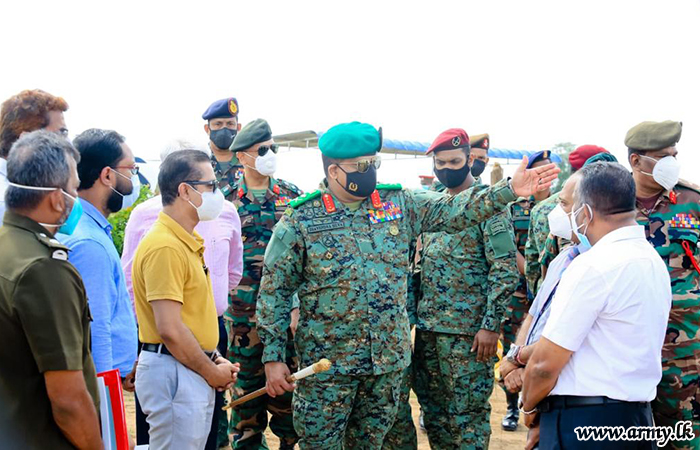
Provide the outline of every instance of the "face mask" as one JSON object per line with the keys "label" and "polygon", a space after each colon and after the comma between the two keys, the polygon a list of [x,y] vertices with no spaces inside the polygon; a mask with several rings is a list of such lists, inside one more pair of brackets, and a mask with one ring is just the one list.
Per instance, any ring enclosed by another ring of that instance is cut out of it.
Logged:
{"label": "face mask", "polygon": [[640,155],[640,157],[655,161],[652,173],[640,172],[646,175],[652,176],[654,180],[666,190],[671,190],[675,187],[679,180],[680,165],[675,157],[671,156],[666,156],[659,160],[644,155]]}
{"label": "face mask", "polygon": [[459,169],[452,169],[446,168],[442,169],[438,169],[434,167],[434,171],[438,179],[443,184],[448,188],[454,188],[459,186],[463,184],[470,172],[470,167],[465,163],[463,167]]}
{"label": "face mask", "polygon": [[577,232],[583,225],[583,224],[579,226],[577,223],[576,218],[581,211],[586,206],[591,214],[591,221],[593,216],[592,209],[586,204],[584,204],[575,212],[571,216],[571,227],[573,232],[576,236],[580,243],[578,248],[581,253],[588,251],[592,246],[589,240],[585,234],[587,230],[590,223],[586,225],[586,229],[581,233]]}
{"label": "face mask", "polygon": [[484,172],[486,164],[483,160],[475,159],[472,164],[471,168],[471,172],[474,177],[478,177]]}
{"label": "face mask", "polygon": [[277,165],[277,156],[273,151],[268,151],[265,155],[259,156],[255,158],[254,169],[262,175],[267,176],[271,176],[275,173]]}
{"label": "face mask", "polygon": [[218,130],[210,130],[210,139],[214,144],[218,148],[224,150],[228,150],[237,134],[237,130],[232,130],[228,128],[223,128]]}
{"label": "face mask", "polygon": [[365,198],[370,196],[376,187],[376,181],[377,175],[375,166],[371,165],[366,172],[362,173],[358,172],[347,172],[338,166],[346,175],[346,185],[342,187],[350,194],[356,197]]}
{"label": "face mask", "polygon": [[46,191],[61,190],[63,194],[73,201],[73,205],[69,213],[65,213],[65,220],[61,219],[58,224],[52,224],[38,223],[45,227],[60,227],[57,232],[67,235],[72,235],[76,228],[83,213],[83,208],[79,198],[74,197],[64,191],[60,188],[50,187],[43,187],[27,186],[9,182],[9,185],[17,188],[31,190]]}
{"label": "face mask", "polygon": [[202,193],[193,188],[191,188],[201,196],[202,202],[199,207],[195,206],[192,202],[189,202],[196,210],[200,221],[210,221],[218,218],[223,208],[225,199],[221,191],[218,189],[213,192],[206,192]]}
{"label": "face mask", "polygon": [[571,240],[572,236],[572,229],[571,220],[568,214],[564,211],[559,203],[548,215],[548,220],[550,232],[555,236],[565,239]]}
{"label": "face mask", "polygon": [[124,194],[115,189],[110,186],[113,192],[107,203],[107,209],[112,212],[116,212],[131,207],[138,198],[140,191],[140,180],[138,175],[133,175],[130,179],[115,170],[111,170],[116,174],[128,180],[132,186],[132,191],[128,194]]}

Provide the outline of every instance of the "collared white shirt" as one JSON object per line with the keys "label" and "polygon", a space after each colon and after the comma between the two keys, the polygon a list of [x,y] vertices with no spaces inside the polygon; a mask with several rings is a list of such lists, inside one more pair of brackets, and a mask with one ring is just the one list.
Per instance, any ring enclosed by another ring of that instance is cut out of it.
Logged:
{"label": "collared white shirt", "polygon": [[564,273],[552,304],[551,314],[543,332],[545,338],[574,353],[563,369],[550,395],[603,396],[622,401],[652,401],[656,396],[656,387],[662,377],[661,352],[667,326],[672,297],[670,278],[665,264],[654,248],[648,243],[642,226],[631,226],[618,229],[606,235],[589,250],[576,258]]}

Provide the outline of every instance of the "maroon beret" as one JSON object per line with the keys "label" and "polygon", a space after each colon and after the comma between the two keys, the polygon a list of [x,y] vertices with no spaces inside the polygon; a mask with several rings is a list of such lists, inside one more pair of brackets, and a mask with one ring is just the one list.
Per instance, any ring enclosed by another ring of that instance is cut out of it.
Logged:
{"label": "maroon beret", "polygon": [[484,149],[488,151],[490,147],[490,141],[489,134],[480,134],[478,135],[472,135],[470,138],[470,142],[471,148],[479,148]]}
{"label": "maroon beret", "polygon": [[571,166],[573,170],[579,170],[585,163],[589,158],[600,153],[609,153],[607,150],[599,146],[593,145],[583,145],[578,147],[573,151],[569,155],[569,161]]}
{"label": "maroon beret", "polygon": [[433,142],[426,152],[426,154],[430,154],[432,152],[443,150],[453,150],[459,148],[469,148],[470,141],[468,135],[465,130],[458,128],[451,128],[441,133]]}

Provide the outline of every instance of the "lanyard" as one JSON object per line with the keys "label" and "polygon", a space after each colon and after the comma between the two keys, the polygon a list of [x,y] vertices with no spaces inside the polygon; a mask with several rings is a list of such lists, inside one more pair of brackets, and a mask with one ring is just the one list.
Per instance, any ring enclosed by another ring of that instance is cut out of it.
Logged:
{"label": "lanyard", "polygon": [[530,329],[526,342],[526,345],[529,345],[531,342],[532,335],[536,329],[538,323],[541,318],[551,302],[559,284],[560,280],[559,280],[554,287],[551,292],[544,304],[538,313],[536,318]]}

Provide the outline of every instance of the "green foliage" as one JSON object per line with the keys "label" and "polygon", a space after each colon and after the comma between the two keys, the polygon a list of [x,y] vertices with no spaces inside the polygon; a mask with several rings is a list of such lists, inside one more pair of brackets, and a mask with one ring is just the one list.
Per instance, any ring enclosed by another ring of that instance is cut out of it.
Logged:
{"label": "green foliage", "polygon": [[153,196],[148,185],[142,185],[139,196],[136,202],[130,207],[111,215],[108,220],[112,226],[112,238],[119,254],[121,255],[122,253],[124,241],[124,234],[125,228],[134,207]]}
{"label": "green foliage", "polygon": [[569,154],[576,148],[575,144],[568,142],[560,143],[552,147],[552,152],[560,157],[561,161],[558,165],[561,170],[558,176],[558,178],[553,184],[552,189],[552,193],[555,193],[561,190],[564,184],[571,174],[572,172],[571,166],[569,162]]}

